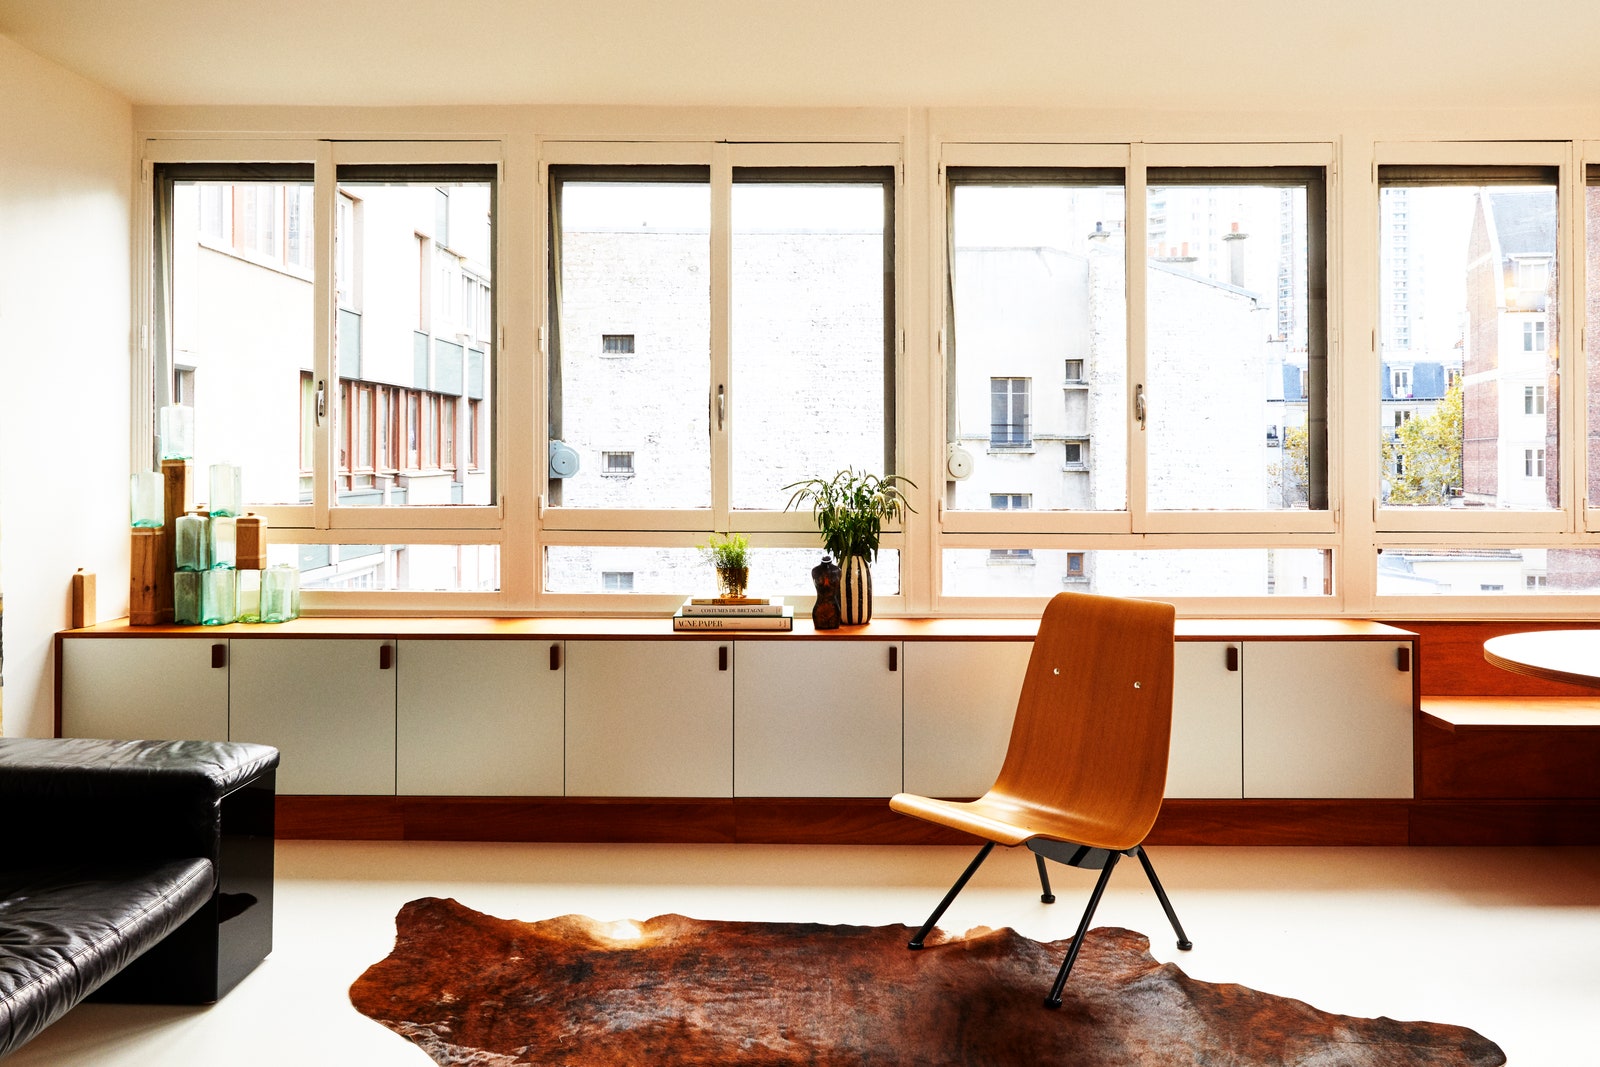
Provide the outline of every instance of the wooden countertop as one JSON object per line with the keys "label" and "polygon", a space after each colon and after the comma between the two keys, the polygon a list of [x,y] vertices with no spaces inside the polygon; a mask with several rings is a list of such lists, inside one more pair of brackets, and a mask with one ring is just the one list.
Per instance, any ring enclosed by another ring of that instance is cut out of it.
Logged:
{"label": "wooden countertop", "polygon": [[[951,618],[877,618],[865,626],[815,632],[808,618],[795,618],[793,632],[730,630],[691,633],[673,632],[669,617],[567,616],[551,617],[311,617],[280,624],[232,624],[220,626],[131,626],[125,618],[61,633],[71,637],[192,637],[307,638],[342,637],[476,639],[586,639],[781,640],[1030,640],[1037,631],[1037,619]],[[1412,632],[1379,623],[1349,619],[1178,619],[1175,630],[1179,641],[1280,640],[1403,640],[1413,638]]]}

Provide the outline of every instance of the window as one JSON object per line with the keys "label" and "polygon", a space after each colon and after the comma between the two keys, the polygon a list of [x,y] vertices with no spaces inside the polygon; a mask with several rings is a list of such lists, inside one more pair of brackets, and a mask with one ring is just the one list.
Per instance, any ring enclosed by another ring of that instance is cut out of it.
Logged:
{"label": "window", "polygon": [[[197,468],[224,459],[240,465],[246,505],[266,516],[284,546],[295,529],[319,531],[298,558],[304,589],[314,592],[495,594],[499,587],[499,546],[438,533],[492,528],[500,517],[486,506],[446,519],[450,505],[486,505],[495,500],[491,457],[493,200],[497,176],[495,165],[440,163],[372,166],[342,161],[374,154],[373,146],[344,142],[306,151],[332,164],[157,161],[153,167],[154,259],[150,306],[156,406],[183,400],[195,408]],[[313,206],[324,194],[330,207],[328,231],[319,231]],[[426,520],[400,518],[413,505],[430,505]],[[425,158],[444,154],[436,145],[421,145]],[[385,156],[405,149],[393,142],[379,149]],[[192,385],[204,377],[203,397]]]}
{"label": "window", "polygon": [[634,453],[630,451],[608,451],[602,453],[603,474],[612,475],[634,475]]}
{"label": "window", "polygon": [[[1326,266],[1323,252],[1326,209],[1325,172],[1321,166],[1173,167],[1151,167],[1146,174],[1145,294],[1146,494],[1150,511],[1325,512],[1328,508]],[[1238,414],[1280,408],[1288,433],[1282,455],[1269,457],[1257,418],[1217,417],[1222,411]],[[1302,364],[1308,371],[1304,395],[1292,400],[1284,396],[1285,367],[1292,373]]]}
{"label": "window", "polygon": [[634,573],[630,571],[602,571],[602,587],[605,592],[632,592],[634,588]]}
{"label": "window", "polygon": [[1030,405],[1030,380],[1025,378],[993,378],[990,383],[991,413],[989,444],[991,448],[1014,448],[1031,446],[1029,411]]}
{"label": "window", "polygon": [[1089,442],[1086,438],[1063,441],[1063,470],[1087,470],[1089,466]]}
{"label": "window", "polygon": [[1413,413],[1407,409],[1396,409],[1393,414],[1394,429],[1398,430],[1403,427],[1406,422],[1410,421]]}
{"label": "window", "polygon": [[[990,496],[991,506],[994,510],[1026,510],[1031,508],[1031,494],[1023,493],[997,493]],[[1001,562],[1006,561],[1033,561],[1033,552],[1029,548],[1000,548],[990,550],[989,554],[991,561]]]}
{"label": "window", "polygon": [[1542,414],[1546,409],[1545,389],[1556,364],[1545,332],[1559,309],[1550,282],[1558,248],[1557,168],[1540,166],[1383,166],[1379,168],[1380,199],[1386,213],[1403,203],[1412,221],[1413,242],[1403,247],[1384,235],[1379,251],[1387,269],[1404,264],[1428,300],[1401,301],[1393,289],[1384,294],[1383,361],[1392,364],[1401,351],[1393,340],[1398,320],[1412,328],[1404,355],[1413,372],[1411,384],[1416,417],[1383,448],[1387,468],[1395,448],[1406,451],[1405,475],[1385,478],[1384,508],[1454,508],[1465,527],[1489,512],[1532,512],[1553,510],[1560,492],[1555,478],[1545,479],[1544,451],[1557,445],[1557,427],[1542,420],[1532,428],[1513,414]]}
{"label": "window", "polygon": [[[340,165],[337,171],[337,288],[340,298],[336,363],[340,389],[362,401],[337,407],[335,434],[341,445],[337,506],[489,505],[494,499],[494,473],[480,458],[491,453],[475,439],[492,419],[492,379],[482,368],[492,360],[492,258],[494,218],[494,171],[484,166],[390,166]],[[350,482],[345,472],[370,469],[381,454],[384,468],[397,474],[376,487]],[[389,441],[405,444],[384,456]]]}
{"label": "window", "polygon": [[[304,380],[314,367],[313,334],[312,171],[310,165],[169,165],[159,168],[157,186],[159,243],[168,253],[156,272],[157,344],[156,406],[182,402],[194,408],[195,465],[201,470],[222,459],[240,465],[245,499],[252,506],[298,504],[311,500],[301,474],[312,466],[311,427],[317,405],[306,403]],[[204,396],[194,393],[194,382],[204,378]]]}
{"label": "window", "polygon": [[1070,579],[1081,579],[1085,577],[1085,554],[1081,552],[1067,552],[1066,577]]}
{"label": "window", "polygon": [[[776,168],[735,164],[714,173],[706,166],[551,166],[551,272],[558,280],[559,302],[552,305],[549,422],[552,436],[591,458],[621,435],[646,438],[633,479],[599,479],[584,474],[549,481],[555,527],[632,529],[642,521],[628,515],[648,510],[673,529],[708,528],[710,510],[782,513],[789,498],[785,484],[848,467],[893,473],[893,169],[873,166]],[[626,354],[638,333],[649,335],[649,351],[622,371],[613,363],[602,368],[592,348],[564,343],[567,338],[602,336],[602,355]],[[634,334],[607,333],[620,320],[637,325]],[[730,253],[713,262],[713,243]],[[713,213],[713,188],[723,209]]]}
{"label": "window", "polygon": [[[1092,433],[1114,441],[1126,436],[1126,351],[1120,327],[1095,329],[1095,321],[1117,323],[1126,316],[1124,172],[1117,168],[966,168],[949,168],[950,236],[947,377],[952,384],[946,410],[946,438],[973,456],[971,477],[948,483],[945,508],[992,515],[991,495],[1021,477],[1038,487],[1031,506],[1042,511],[1117,511],[1127,505],[1125,472],[1118,468],[1092,482],[1083,474],[1064,480],[1059,470],[1087,452]],[[1032,382],[1053,382],[1059,370],[1067,387],[1032,392]]]}

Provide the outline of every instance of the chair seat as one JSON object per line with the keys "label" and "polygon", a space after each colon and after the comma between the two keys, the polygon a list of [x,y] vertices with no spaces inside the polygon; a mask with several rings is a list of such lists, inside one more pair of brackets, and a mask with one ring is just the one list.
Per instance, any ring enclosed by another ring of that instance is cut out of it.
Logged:
{"label": "chair seat", "polygon": [[1119,852],[1128,850],[1139,844],[1147,829],[1131,836],[1126,826],[1115,826],[1090,815],[1052,809],[994,791],[974,801],[949,801],[902,793],[890,798],[891,810],[975,835],[1005,846],[1020,845],[1034,838],[1049,838]]}

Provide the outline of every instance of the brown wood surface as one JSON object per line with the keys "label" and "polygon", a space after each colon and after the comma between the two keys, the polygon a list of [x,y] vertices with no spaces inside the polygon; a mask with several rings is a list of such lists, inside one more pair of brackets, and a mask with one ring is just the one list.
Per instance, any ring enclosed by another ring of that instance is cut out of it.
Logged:
{"label": "brown wood surface", "polygon": [[1415,790],[1419,798],[1525,799],[1600,798],[1600,728],[1549,728],[1519,725],[1454,729],[1425,714],[1417,727],[1415,742],[1419,769]]}
{"label": "brown wood surface", "polygon": [[[893,813],[884,799],[792,799],[630,800],[561,798],[385,797],[278,796],[276,806],[278,839],[817,844],[976,844],[976,838]],[[1168,800],[1146,841],[1147,845],[1342,846],[1600,844],[1600,799],[1444,799],[1406,800]]]}
{"label": "brown wood surface", "polygon": [[1500,669],[1484,660],[1483,641],[1503,634],[1541,630],[1600,628],[1600,623],[1565,621],[1542,621],[1497,620],[1493,621],[1432,621],[1400,622],[1395,625],[1417,633],[1420,638],[1419,660],[1421,693],[1425,696],[1481,695],[1518,696],[1593,696],[1593,689],[1523,676]]}

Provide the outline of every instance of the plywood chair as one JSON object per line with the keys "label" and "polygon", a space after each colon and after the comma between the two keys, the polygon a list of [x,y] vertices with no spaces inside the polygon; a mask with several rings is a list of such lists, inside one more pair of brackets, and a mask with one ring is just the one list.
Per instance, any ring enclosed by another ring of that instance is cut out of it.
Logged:
{"label": "plywood chair", "polygon": [[908,945],[915,950],[996,845],[1026,845],[1036,856],[1044,903],[1053,903],[1045,859],[1102,871],[1045,1005],[1058,1009],[1064,987],[1112,871],[1122,856],[1138,857],[1184,950],[1192,948],[1141,844],[1156,819],[1163,799],[1171,729],[1175,609],[1169,604],[1063,592],[1048,603],[1033,646],[1004,762],[994,786],[979,799],[963,803],[900,793],[890,800],[892,810],[976,835],[987,842]]}

